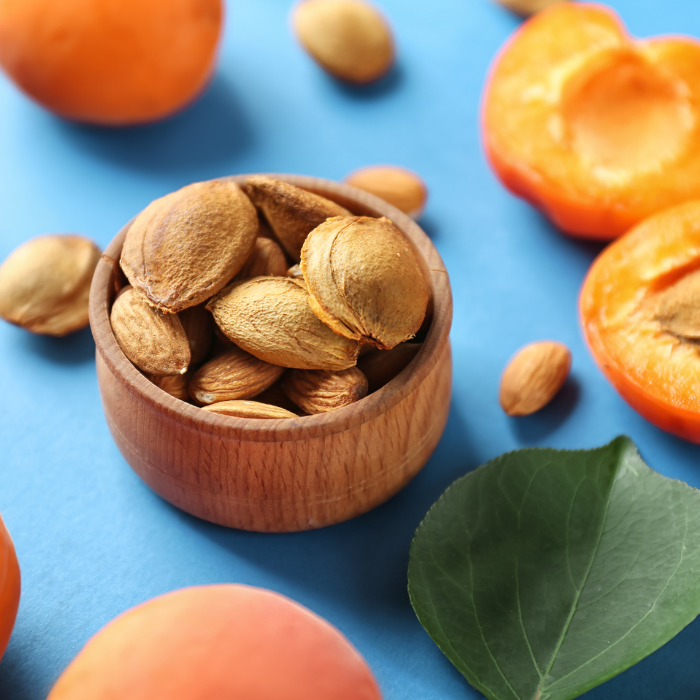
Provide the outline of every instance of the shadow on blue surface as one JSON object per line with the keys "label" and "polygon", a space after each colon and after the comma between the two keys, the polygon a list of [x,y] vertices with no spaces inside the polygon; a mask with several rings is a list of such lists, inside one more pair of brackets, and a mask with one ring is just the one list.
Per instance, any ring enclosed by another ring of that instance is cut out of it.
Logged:
{"label": "shadow on blue surface", "polygon": [[533,206],[531,210],[533,216],[538,221],[537,225],[539,229],[545,231],[547,235],[555,236],[564,240],[574,248],[591,259],[591,263],[611,241],[601,240],[579,237],[565,233],[560,229],[541,211]]}
{"label": "shadow on blue surface", "polygon": [[5,700],[34,700],[32,670],[23,660],[21,656],[22,647],[10,646],[0,664],[0,699]]}
{"label": "shadow on blue surface", "polygon": [[538,443],[556,430],[564,423],[574,410],[581,394],[581,385],[575,377],[570,376],[560,391],[550,403],[539,411],[529,416],[510,418],[509,423],[512,431],[517,437],[518,441],[528,445]]}
{"label": "shadow on blue surface", "polygon": [[360,101],[371,101],[388,95],[398,90],[403,84],[405,77],[403,66],[397,61],[388,73],[379,80],[365,85],[360,85],[344,82],[324,73],[328,84],[337,91],[350,98]]}
{"label": "shadow on blue surface", "polygon": [[431,240],[431,241],[436,242],[440,237],[439,223],[434,218],[429,215],[425,215],[420,218],[417,223]]}
{"label": "shadow on blue surface", "polygon": [[230,165],[231,160],[249,149],[254,143],[253,130],[231,85],[222,76],[216,76],[202,96],[191,106],[184,111],[162,122],[147,125],[117,129],[83,125],[56,119],[56,123],[63,136],[80,148],[86,149],[101,157],[134,169],[159,174],[180,170],[187,173],[198,167],[216,170]]}
{"label": "shadow on blue surface", "polygon": [[18,333],[16,341],[23,345],[27,353],[56,364],[70,366],[93,362],[95,358],[95,345],[89,326],[79,331],[60,338],[37,335],[26,332]]}

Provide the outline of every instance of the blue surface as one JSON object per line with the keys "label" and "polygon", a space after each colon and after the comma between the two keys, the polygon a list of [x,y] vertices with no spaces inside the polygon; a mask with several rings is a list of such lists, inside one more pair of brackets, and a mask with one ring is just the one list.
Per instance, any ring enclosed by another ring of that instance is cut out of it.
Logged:
{"label": "blue surface", "polygon": [[[116,131],[70,125],[39,109],[0,77],[0,260],[24,240],[48,231],[77,231],[105,246],[121,226],[152,199],[192,181],[241,172],[293,172],[339,179],[357,166],[385,162],[406,165],[424,175],[432,194],[423,223],[447,263],[454,290],[455,397],[445,436],[425,470],[391,502],[356,520],[316,532],[287,535],[262,535],[227,530],[189,517],[160,500],[132,473],[111,440],[101,411],[94,370],[94,347],[88,330],[63,340],[42,339],[0,324],[0,509],[15,541],[23,572],[23,594],[15,632],[0,668],[0,700],[42,700],[61,671],[93,633],[122,610],[161,593],[186,585],[233,581],[272,588],[300,601],[339,627],[369,660],[387,700],[479,698],[433,644],[412,613],[406,592],[408,551],[413,532],[430,505],[455,478],[504,451],[528,445],[580,448],[601,445],[621,432],[632,436],[651,467],[700,488],[700,449],[660,432],[629,409],[601,376],[584,347],[577,321],[577,294],[583,275],[600,246],[563,239],[541,216],[502,189],[486,165],[479,142],[478,115],[481,90],[491,58],[518,22],[488,0],[381,0],[398,38],[399,62],[394,73],[377,86],[361,89],[342,86],[323,74],[297,46],[288,25],[289,0],[237,0],[231,3],[219,71],[204,97],[185,113],[159,125]],[[503,364],[520,345],[539,338],[557,338],[573,348],[573,377],[553,404],[534,417],[511,421],[498,409],[497,390]],[[633,669],[587,695],[592,700],[653,700],[700,696],[700,621],[696,621],[664,648]],[[700,33],[700,4],[692,0],[613,1],[635,34]]]}

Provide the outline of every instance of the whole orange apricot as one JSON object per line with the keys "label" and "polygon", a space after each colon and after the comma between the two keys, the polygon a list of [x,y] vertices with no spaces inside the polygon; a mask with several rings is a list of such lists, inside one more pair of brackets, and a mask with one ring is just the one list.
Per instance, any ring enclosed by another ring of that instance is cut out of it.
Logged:
{"label": "whole orange apricot", "polygon": [[381,700],[381,695],[369,667],[357,651],[337,629],[302,606],[277,593],[241,585],[230,584],[186,588],[151,600],[126,612],[111,622],[92,638],[60,677],[49,695],[48,700],[152,700],[156,698],[174,700]]}
{"label": "whole orange apricot", "polygon": [[11,78],[25,93],[50,110],[66,118],[100,125],[126,125],[154,121],[170,115],[192,101],[205,86],[214,69],[223,16],[222,0],[57,0],[0,0],[0,64]]}
{"label": "whole orange apricot", "polygon": [[650,218],[608,246],[592,265],[581,290],[580,311],[585,338],[595,360],[605,375],[626,401],[645,418],[662,429],[700,444],[700,246],[700,199],[664,211]]}
{"label": "whole orange apricot", "polygon": [[502,182],[513,192],[539,207],[564,231],[577,236],[606,239],[618,236],[656,212],[700,196],[700,41],[674,36],[639,41],[630,36],[616,14],[602,4],[559,2],[526,22],[505,46],[493,66],[484,97],[482,124],[485,146],[491,164]]}
{"label": "whole orange apricot", "polygon": [[1,659],[7,647],[14,625],[19,604],[21,583],[20,582],[20,570],[13,543],[9,533],[1,517],[0,518],[0,657]]}

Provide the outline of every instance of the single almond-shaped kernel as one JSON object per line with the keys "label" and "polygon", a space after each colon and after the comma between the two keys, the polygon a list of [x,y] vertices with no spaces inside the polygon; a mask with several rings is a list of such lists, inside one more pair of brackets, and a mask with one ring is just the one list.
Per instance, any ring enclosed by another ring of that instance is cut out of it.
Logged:
{"label": "single almond-shaped kernel", "polygon": [[253,419],[268,419],[299,418],[296,414],[279,407],[254,401],[236,400],[231,400],[203,406],[202,410],[229,416]]}
{"label": "single almond-shaped kernel", "polygon": [[188,383],[188,373],[184,374],[159,376],[148,374],[145,375],[151,382],[173,397],[183,401],[188,401],[190,398],[187,387]]}
{"label": "single almond-shaped kernel", "polygon": [[178,315],[165,314],[150,306],[146,298],[133,288],[128,288],[115,300],[111,313],[111,324],[116,340],[126,356],[133,364],[146,373],[159,376],[166,375],[184,374],[189,366],[191,354],[188,340]]}
{"label": "single almond-shaped kernel", "polygon": [[500,389],[500,405],[509,416],[527,416],[539,410],[549,403],[560,390],[569,374],[571,366],[571,354],[568,348],[561,343],[552,341],[541,341],[526,346],[516,353],[503,372]]}
{"label": "single almond-shaped kernel", "polygon": [[389,349],[410,338],[419,330],[426,314],[429,298],[428,288],[413,248],[391,221],[385,218],[348,217],[330,219],[312,231],[307,238],[301,253],[301,267],[310,295],[311,306],[320,319],[340,335],[372,344],[381,349]]}
{"label": "single almond-shaped kernel", "polygon": [[330,217],[351,215],[346,209],[332,201],[289,184],[266,176],[252,176],[246,179],[246,190],[254,204],[261,209],[279,241],[293,259],[298,260],[302,246],[308,234],[320,224]]}
{"label": "single almond-shaped kernel", "polygon": [[360,357],[358,361],[358,366],[368,379],[369,392],[371,393],[381,388],[401,373],[415,357],[422,347],[422,343],[401,343],[391,350],[376,350]]}
{"label": "single almond-shaped kernel", "polygon": [[426,186],[418,175],[404,168],[393,166],[372,166],[355,171],[345,178],[345,182],[350,185],[379,197],[408,215],[415,219],[419,218],[423,212],[428,195]]}
{"label": "single almond-shaped kernel", "polygon": [[293,13],[293,25],[299,41],[311,56],[326,70],[339,79],[358,84],[365,84],[383,77],[390,69],[394,61],[394,44],[390,26],[374,5],[364,0],[304,0],[298,4]]}
{"label": "single almond-shaped kernel", "polygon": [[297,264],[288,269],[286,273],[287,277],[299,280],[303,280],[303,274],[301,270],[301,265]]}
{"label": "single almond-shaped kernel", "polygon": [[525,17],[533,15],[565,0],[495,0],[501,5],[507,9],[515,13]]}
{"label": "single almond-shaped kernel", "polygon": [[333,411],[356,402],[363,398],[367,395],[368,387],[367,379],[359,369],[354,367],[341,371],[333,372],[314,370],[295,370],[288,373],[282,383],[283,389],[288,397],[298,406],[308,414],[315,414]]}
{"label": "single almond-shaped kernel", "polygon": [[100,251],[92,241],[81,236],[68,234],[55,234],[37,237],[25,243],[13,251],[0,267],[0,317],[31,332],[61,337],[88,325],[88,301],[90,287],[94,271],[100,258]]}
{"label": "single almond-shaped kernel", "polygon": [[268,238],[257,238],[253,251],[243,267],[236,276],[236,280],[241,280],[248,279],[260,276],[286,276],[287,272],[287,262],[286,257],[280,246],[274,241]]}
{"label": "single almond-shaped kernel", "polygon": [[137,216],[127,232],[121,256],[121,266],[133,287],[142,292],[153,306],[167,313],[175,313],[204,302],[223,288],[242,267],[252,250],[258,233],[258,218],[254,206],[236,183],[229,181],[211,181],[192,184],[153,202]]}
{"label": "single almond-shaped kernel", "polygon": [[302,283],[287,277],[260,277],[250,280],[232,284],[208,303],[207,308],[211,311],[218,326],[230,340],[254,356],[271,364],[292,368],[311,369],[342,370],[355,365],[359,350],[358,342],[338,335],[320,321],[313,312],[309,303],[309,296]]}
{"label": "single almond-shaped kernel", "polygon": [[212,317],[203,304],[183,310],[178,314],[189,343],[191,355],[190,365],[199,365],[206,357],[215,339],[214,331],[215,325]]}
{"label": "single almond-shaped kernel", "polygon": [[253,398],[276,382],[284,372],[284,368],[263,361],[235,346],[234,348],[216,357],[205,364],[194,374],[189,383],[189,394],[201,404],[210,404],[229,400]]}
{"label": "single almond-shaped kernel", "polygon": [[682,339],[695,340],[700,340],[700,269],[687,275],[661,293],[657,303],[655,318],[660,324],[663,330]]}

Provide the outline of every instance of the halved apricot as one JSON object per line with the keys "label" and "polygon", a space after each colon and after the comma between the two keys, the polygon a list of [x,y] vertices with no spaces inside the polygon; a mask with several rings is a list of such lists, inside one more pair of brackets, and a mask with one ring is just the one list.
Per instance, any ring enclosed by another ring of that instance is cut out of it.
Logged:
{"label": "halved apricot", "polygon": [[695,200],[655,215],[607,247],[594,262],[583,285],[580,300],[581,319],[587,344],[600,368],[626,401],[644,417],[659,427],[691,441],[700,443],[700,200]]}
{"label": "halved apricot", "polygon": [[510,190],[543,210],[562,230],[580,237],[612,239],[656,212],[700,196],[700,42],[687,38],[632,39],[613,10],[600,5],[563,3],[555,5],[525,23],[502,50],[493,67],[485,94],[482,117],[483,136],[487,154],[496,173]]}

